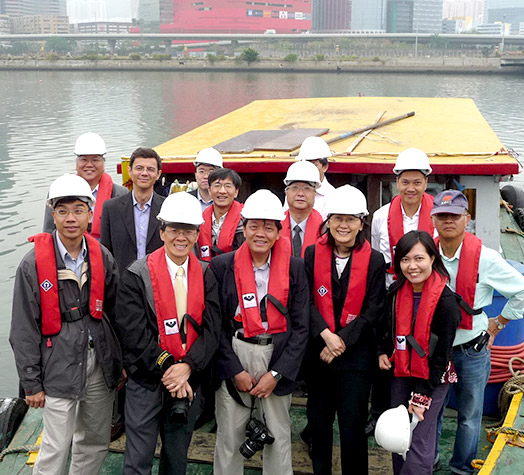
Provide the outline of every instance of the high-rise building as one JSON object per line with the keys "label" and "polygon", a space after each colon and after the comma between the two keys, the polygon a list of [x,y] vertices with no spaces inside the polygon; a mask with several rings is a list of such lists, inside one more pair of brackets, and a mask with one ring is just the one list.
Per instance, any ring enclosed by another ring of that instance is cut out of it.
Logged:
{"label": "high-rise building", "polygon": [[351,30],[366,31],[376,31],[385,30],[385,10],[386,0],[351,0]]}
{"label": "high-rise building", "polygon": [[351,0],[313,0],[312,19],[312,31],[317,32],[342,31],[347,31],[351,29]]}
{"label": "high-rise building", "polygon": [[438,34],[442,32],[442,22],[443,0],[414,0],[413,17],[413,32],[434,34]]}
{"label": "high-rise building", "polygon": [[413,22],[414,0],[388,0],[386,15],[386,31],[389,33],[409,33],[413,32]]}
{"label": "high-rise building", "polygon": [[67,7],[68,15],[72,24],[89,21],[102,21],[107,19],[106,4],[105,0],[68,0]]}
{"label": "high-rise building", "polygon": [[56,15],[63,16],[67,15],[66,0],[0,0],[0,14],[6,14],[11,17],[20,16],[49,15]]}
{"label": "high-rise building", "polygon": [[480,24],[483,22],[485,0],[444,0],[443,5],[443,18],[446,19],[465,18],[470,17],[473,19],[473,23]]}

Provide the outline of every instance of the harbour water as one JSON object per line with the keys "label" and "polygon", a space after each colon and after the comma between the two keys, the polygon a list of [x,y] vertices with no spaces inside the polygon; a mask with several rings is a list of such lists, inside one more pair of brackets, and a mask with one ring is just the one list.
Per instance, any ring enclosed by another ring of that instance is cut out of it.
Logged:
{"label": "harbour water", "polygon": [[62,173],[74,171],[74,156],[72,152],[76,137],[87,130],[103,135],[108,148],[106,168],[116,182],[120,179],[115,170],[121,154],[130,154],[138,146],[154,146],[257,99],[304,97],[369,96],[471,97],[504,144],[524,156],[524,129],[522,122],[524,107],[524,75],[402,74],[381,73],[365,74],[262,73],[250,72],[243,73],[117,72],[80,72],[0,71],[0,251],[2,271],[0,275],[0,397],[17,394],[18,383],[8,340],[13,280],[19,260],[30,248],[26,237],[41,231],[46,193],[50,182]]}

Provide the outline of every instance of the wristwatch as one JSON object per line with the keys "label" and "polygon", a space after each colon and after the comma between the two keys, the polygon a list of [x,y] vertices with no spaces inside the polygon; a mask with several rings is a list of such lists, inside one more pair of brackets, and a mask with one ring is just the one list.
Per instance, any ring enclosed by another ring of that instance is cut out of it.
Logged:
{"label": "wristwatch", "polygon": [[282,377],[283,376],[279,373],[273,370],[270,371],[273,377],[274,377],[276,381],[280,381]]}
{"label": "wristwatch", "polygon": [[494,320],[497,326],[498,330],[501,330],[505,328],[506,326],[506,324],[504,324],[500,321],[498,317],[497,316]]}

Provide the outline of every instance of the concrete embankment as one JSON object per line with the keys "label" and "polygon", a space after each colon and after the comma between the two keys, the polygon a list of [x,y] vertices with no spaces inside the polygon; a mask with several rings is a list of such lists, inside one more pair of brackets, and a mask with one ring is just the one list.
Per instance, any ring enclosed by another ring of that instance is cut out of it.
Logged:
{"label": "concrete embankment", "polygon": [[232,72],[245,71],[268,72],[319,72],[342,73],[360,72],[435,73],[492,73],[496,74],[521,72],[524,70],[517,67],[501,67],[500,58],[454,57],[410,57],[362,59],[354,60],[340,60],[328,58],[323,61],[318,61],[303,59],[292,63],[278,60],[262,60],[249,64],[245,62],[240,63],[234,60],[216,61],[212,62],[202,59],[196,59],[174,58],[170,60],[141,59],[137,60],[117,58],[101,60],[63,59],[56,60],[23,58],[5,58],[0,58],[0,70],[61,70],[142,71],[203,71]]}

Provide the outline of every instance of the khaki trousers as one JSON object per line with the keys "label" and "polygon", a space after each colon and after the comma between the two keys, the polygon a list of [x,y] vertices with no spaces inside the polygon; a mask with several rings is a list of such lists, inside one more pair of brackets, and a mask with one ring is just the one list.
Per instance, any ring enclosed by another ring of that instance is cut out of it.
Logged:
{"label": "khaki trousers", "polygon": [[[242,475],[244,471],[243,467],[244,457],[239,453],[239,448],[246,438],[246,425],[250,417],[250,410],[242,406],[233,400],[223,382],[221,386],[216,393],[216,405],[217,435],[214,460],[214,475]],[[263,475],[293,475],[291,445],[291,427],[289,411],[291,406],[291,394],[284,396],[277,396],[273,394],[268,398],[256,401],[256,409],[253,415],[263,423],[265,415],[265,424],[276,441],[271,445],[265,445],[263,451]],[[273,345],[258,345],[249,343],[233,338],[232,343],[233,349],[239,358],[243,368],[257,380],[268,371],[268,367],[273,351]],[[246,406],[251,407],[251,397],[246,393],[239,393]]]}
{"label": "khaki trousers", "polygon": [[87,379],[85,396],[80,400],[53,397],[46,395],[43,411],[43,421],[44,427],[41,447],[33,471],[33,475],[62,475],[66,473],[66,465],[71,448],[71,460],[69,475],[85,475],[98,474],[101,468],[108,450],[110,440],[111,420],[114,392],[108,391],[101,368],[96,360],[94,349],[89,349],[87,361]]}

